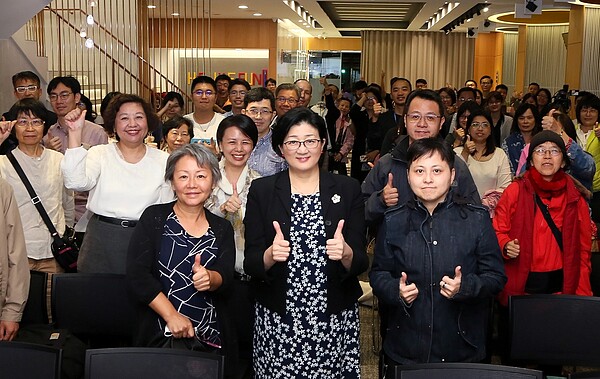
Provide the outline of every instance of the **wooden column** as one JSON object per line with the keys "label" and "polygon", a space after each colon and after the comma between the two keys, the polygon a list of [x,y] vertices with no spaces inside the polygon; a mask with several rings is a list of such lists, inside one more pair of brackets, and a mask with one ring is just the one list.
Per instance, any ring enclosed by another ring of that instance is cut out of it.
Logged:
{"label": "wooden column", "polygon": [[584,34],[585,12],[585,7],[578,5],[571,5],[571,10],[569,14],[569,28],[567,46],[567,53],[565,77],[565,83],[569,85],[571,89],[579,89],[583,56],[583,42]]}
{"label": "wooden column", "polygon": [[524,94],[527,90],[525,80],[526,57],[527,43],[527,25],[520,25],[518,35],[517,58],[516,70],[515,81],[515,91],[523,91]]}
{"label": "wooden column", "polygon": [[473,78],[479,85],[479,79],[486,74],[493,78],[494,84],[493,88],[502,81],[503,50],[504,44],[504,33],[496,32],[492,32],[488,33],[478,33],[475,43]]}

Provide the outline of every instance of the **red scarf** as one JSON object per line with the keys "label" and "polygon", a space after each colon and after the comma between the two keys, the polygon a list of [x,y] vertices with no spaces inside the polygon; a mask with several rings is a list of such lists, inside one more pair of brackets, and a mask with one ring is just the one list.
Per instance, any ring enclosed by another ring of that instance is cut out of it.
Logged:
{"label": "red scarf", "polygon": [[535,167],[531,166],[529,170],[531,182],[533,186],[536,193],[542,198],[550,198],[558,195],[562,193],[565,189],[567,184],[567,180],[566,175],[562,169],[555,173],[553,177],[550,181],[545,180]]}

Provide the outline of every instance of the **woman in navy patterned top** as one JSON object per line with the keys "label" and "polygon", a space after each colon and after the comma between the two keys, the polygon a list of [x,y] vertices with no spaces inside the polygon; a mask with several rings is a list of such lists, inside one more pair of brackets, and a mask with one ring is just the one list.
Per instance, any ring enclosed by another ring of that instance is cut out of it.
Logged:
{"label": "woman in navy patterned top", "polygon": [[130,289],[141,304],[137,344],[149,346],[164,344],[165,338],[183,339],[190,348],[218,352],[226,356],[226,367],[230,366],[231,360],[227,353],[235,342],[235,338],[228,338],[227,288],[233,277],[235,251],[232,226],[229,222],[214,215],[204,208],[204,204],[221,177],[217,161],[213,154],[201,145],[191,144],[174,151],[167,162],[165,179],[170,182],[177,198],[176,202],[151,206],[145,210],[135,231],[130,245],[127,270]]}

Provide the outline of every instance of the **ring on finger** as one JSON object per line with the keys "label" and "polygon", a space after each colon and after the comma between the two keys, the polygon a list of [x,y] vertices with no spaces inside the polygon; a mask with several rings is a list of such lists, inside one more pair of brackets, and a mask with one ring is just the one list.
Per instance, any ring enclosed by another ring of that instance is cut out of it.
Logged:
{"label": "ring on finger", "polygon": [[442,283],[441,287],[444,288],[446,288],[446,284],[448,284],[446,282],[442,282]]}

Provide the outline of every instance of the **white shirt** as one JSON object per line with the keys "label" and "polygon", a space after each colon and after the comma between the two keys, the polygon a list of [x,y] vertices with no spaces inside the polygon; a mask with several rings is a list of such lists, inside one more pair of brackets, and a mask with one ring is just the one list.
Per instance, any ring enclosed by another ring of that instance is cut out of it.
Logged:
{"label": "white shirt", "polygon": [[192,121],[194,125],[193,132],[194,130],[194,139],[205,139],[210,140],[212,137],[216,144],[217,139],[216,136],[218,127],[220,123],[225,117],[224,115],[219,113],[215,113],[212,119],[208,123],[202,124],[196,122],[193,116],[195,114],[191,113],[184,116],[186,118]]}
{"label": "white shirt", "polygon": [[[12,151],[39,198],[55,228],[62,235],[65,229],[65,224],[72,226],[74,206],[73,199],[73,192],[66,189],[63,183],[63,176],[60,169],[60,165],[63,158],[62,154],[53,150],[44,148],[39,158],[33,158],[25,154],[18,148]],[[13,188],[22,222],[28,257],[36,260],[52,258],[51,246],[52,238],[48,229],[34,205],[23,183],[6,156],[0,156],[0,174]]]}
{"label": "white shirt", "polygon": [[96,214],[104,216],[130,220],[138,220],[145,209],[150,205],[167,202],[174,200],[174,195],[169,183],[165,182],[163,178],[168,157],[166,152],[153,148],[146,147],[146,154],[138,163],[127,163],[118,153],[116,144],[92,146],[88,151],[81,147],[67,149],[61,166],[66,187],[78,191],[90,191],[87,205],[87,209]]}
{"label": "white shirt", "polygon": [[[510,166],[506,153],[500,148],[496,148],[491,158],[487,161],[478,161],[471,156],[469,156],[466,162],[480,196],[483,198],[487,191],[494,190],[502,192],[512,181]],[[464,147],[458,147],[454,149],[458,157],[464,160],[461,154]]]}

